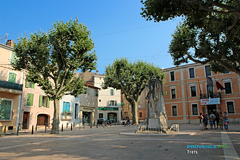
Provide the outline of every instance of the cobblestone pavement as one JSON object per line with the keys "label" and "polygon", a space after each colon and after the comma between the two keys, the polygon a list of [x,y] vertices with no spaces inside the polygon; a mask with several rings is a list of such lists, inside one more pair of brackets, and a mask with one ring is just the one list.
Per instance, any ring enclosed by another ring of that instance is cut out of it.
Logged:
{"label": "cobblestone pavement", "polygon": [[[240,124],[234,124],[230,125],[227,134],[233,147],[225,149],[220,148],[214,149],[207,148],[203,149],[187,148],[188,145],[224,145],[222,135],[226,132],[218,129],[200,131],[197,124],[180,124],[180,131],[195,132],[197,133],[194,135],[159,135],[155,136],[149,135],[120,135],[120,133],[129,132],[134,132],[135,126],[126,127],[122,126],[118,126],[93,128],[92,129],[88,128],[79,130],[67,131],[62,132],[58,135],[53,135],[44,133],[32,134],[34,135],[27,134],[16,136],[5,136],[4,138],[0,138],[0,160],[19,159],[32,159],[36,160],[57,159],[64,159],[101,160],[119,159],[120,160],[138,160],[179,159],[195,159],[206,160],[204,159],[214,160],[235,159],[239,159],[240,149]],[[231,151],[236,151],[237,155],[231,154]],[[229,152],[228,156],[225,155]]]}

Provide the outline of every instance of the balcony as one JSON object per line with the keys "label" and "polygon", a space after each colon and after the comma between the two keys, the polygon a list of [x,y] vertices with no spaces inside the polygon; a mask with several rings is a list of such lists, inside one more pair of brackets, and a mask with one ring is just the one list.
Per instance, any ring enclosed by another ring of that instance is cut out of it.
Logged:
{"label": "balcony", "polygon": [[200,99],[204,99],[213,98],[221,98],[221,92],[208,92],[210,93],[205,93],[200,95]]}
{"label": "balcony", "polygon": [[[3,90],[7,92],[12,92],[21,93],[22,91],[23,85],[22,84],[14,83],[6,81],[0,81],[0,88],[3,88],[7,90]],[[16,91],[13,91],[14,90]]]}

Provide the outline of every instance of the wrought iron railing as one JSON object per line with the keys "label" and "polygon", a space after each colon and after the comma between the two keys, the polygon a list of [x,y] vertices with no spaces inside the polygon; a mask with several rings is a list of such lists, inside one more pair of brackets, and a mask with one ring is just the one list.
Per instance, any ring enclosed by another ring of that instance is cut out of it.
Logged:
{"label": "wrought iron railing", "polygon": [[200,99],[204,99],[213,98],[221,98],[221,93],[219,92],[210,92],[208,93],[200,94]]}
{"label": "wrought iron railing", "polygon": [[22,91],[23,84],[22,86],[22,84],[14,83],[6,81],[0,81],[0,87],[2,88],[13,89]]}

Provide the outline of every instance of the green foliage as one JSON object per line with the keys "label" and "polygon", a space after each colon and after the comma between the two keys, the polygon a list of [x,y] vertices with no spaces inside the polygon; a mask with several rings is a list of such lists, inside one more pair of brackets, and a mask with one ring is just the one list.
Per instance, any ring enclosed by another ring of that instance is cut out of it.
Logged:
{"label": "green foliage", "polygon": [[152,64],[144,62],[139,60],[133,63],[127,60],[129,59],[125,58],[119,58],[121,59],[116,59],[112,64],[112,65],[109,64],[106,68],[103,88],[105,89],[108,87],[112,87],[116,89],[121,89],[126,98],[130,103],[138,101],[139,97],[150,79],[156,77],[160,79],[161,80],[163,80],[165,76],[160,68],[155,66]]}
{"label": "green foliage", "polygon": [[70,94],[76,96],[81,93],[84,88],[84,82],[80,78],[75,76],[75,72],[79,70],[83,72],[87,70],[91,71],[95,69],[97,57],[95,51],[91,52],[94,47],[94,44],[90,36],[90,32],[84,24],[78,23],[78,19],[74,20],[71,20],[65,23],[63,21],[53,24],[49,32],[45,32],[41,31],[33,33],[29,36],[25,35],[21,38],[18,39],[18,44],[14,44],[14,50],[18,58],[13,64],[14,68],[18,70],[25,69],[28,71],[27,77],[27,81],[33,82],[42,88],[51,100],[56,99],[60,99],[65,93]]}
{"label": "green foliage", "polygon": [[3,101],[4,100],[0,98],[0,119],[3,119],[4,118],[3,115],[4,110],[1,108],[1,105]]}
{"label": "green foliage", "polygon": [[239,34],[240,30],[239,17],[240,13],[239,6],[239,2],[231,0],[227,1],[223,0],[215,1],[195,0],[191,1],[187,0],[146,0],[143,2],[143,6],[141,15],[148,20],[154,19],[157,22],[175,18],[176,17],[183,16],[183,23],[178,26],[174,34],[169,48],[169,52],[173,58],[175,66],[184,63],[188,63],[189,60],[202,64],[209,63],[211,64],[211,70],[215,72],[233,71],[240,75],[240,70],[239,66],[240,60],[239,46],[240,38]]}

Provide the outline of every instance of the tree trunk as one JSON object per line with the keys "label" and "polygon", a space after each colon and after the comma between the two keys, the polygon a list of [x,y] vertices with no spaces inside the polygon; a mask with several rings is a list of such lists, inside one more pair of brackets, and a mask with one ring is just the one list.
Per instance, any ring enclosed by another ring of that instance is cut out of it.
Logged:
{"label": "tree trunk", "polygon": [[132,109],[132,124],[134,125],[138,125],[138,102],[135,102],[135,101],[131,103]]}
{"label": "tree trunk", "polygon": [[54,99],[54,114],[52,127],[51,134],[59,134],[59,100],[58,99]]}

